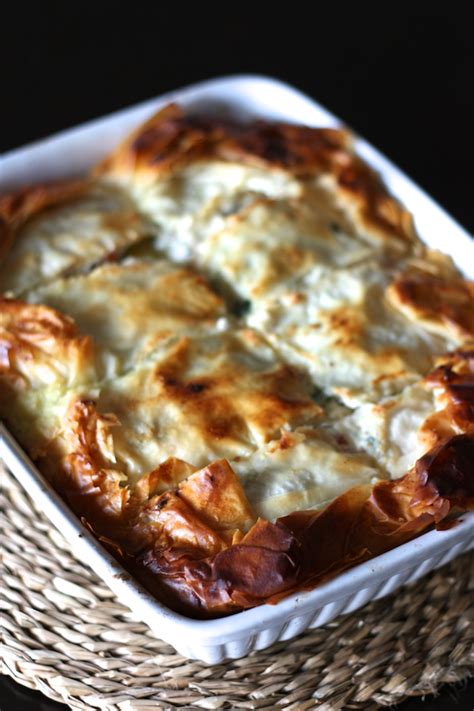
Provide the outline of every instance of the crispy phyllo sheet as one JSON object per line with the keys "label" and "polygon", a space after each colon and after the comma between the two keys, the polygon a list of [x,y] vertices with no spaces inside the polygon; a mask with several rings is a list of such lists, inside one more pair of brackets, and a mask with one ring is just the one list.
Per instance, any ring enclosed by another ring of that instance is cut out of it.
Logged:
{"label": "crispy phyllo sheet", "polygon": [[474,507],[474,436],[459,435],[439,445],[418,460],[413,470],[400,479],[351,488],[320,511],[299,511],[272,522],[260,518],[238,543],[217,551],[213,539],[205,548],[201,544],[171,547],[181,552],[170,557],[168,543],[161,545],[159,536],[152,547],[141,554],[146,567],[168,581],[179,598],[182,589],[182,604],[197,614],[212,615],[233,612],[266,602],[272,604],[291,592],[310,588],[354,565],[378,555],[419,535],[433,525],[442,527],[450,513]]}
{"label": "crispy phyllo sheet", "polygon": [[141,241],[152,233],[151,225],[140,213],[131,196],[117,186],[96,180],[66,181],[25,188],[12,195],[0,197],[0,292],[13,296],[22,296],[27,289],[46,283],[57,277],[86,272],[98,263],[115,260],[131,246]]}

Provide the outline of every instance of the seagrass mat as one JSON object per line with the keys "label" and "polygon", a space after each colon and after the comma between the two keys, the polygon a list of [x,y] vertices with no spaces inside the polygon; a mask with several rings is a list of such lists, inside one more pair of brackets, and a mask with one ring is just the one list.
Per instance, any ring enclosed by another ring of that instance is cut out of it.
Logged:
{"label": "seagrass mat", "polygon": [[410,696],[435,692],[442,684],[464,680],[474,673],[474,556],[465,555],[413,585],[316,630],[247,657],[212,667],[182,658],[171,647],[158,639],[123,606],[87,566],[72,555],[65,540],[40,512],[11,476],[3,470],[0,496],[1,570],[2,588],[0,598],[2,671],[17,681],[75,709],[93,708],[127,711],[176,708],[243,709],[283,707],[287,709],[374,709],[394,704]]}

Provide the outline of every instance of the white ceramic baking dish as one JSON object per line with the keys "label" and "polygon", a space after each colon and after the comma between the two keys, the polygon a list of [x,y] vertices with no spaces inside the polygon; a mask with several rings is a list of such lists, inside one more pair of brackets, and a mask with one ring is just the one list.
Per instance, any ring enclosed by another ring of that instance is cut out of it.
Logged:
{"label": "white ceramic baking dish", "polygon": [[[213,663],[243,656],[256,649],[262,649],[277,641],[289,639],[309,628],[325,624],[337,615],[350,612],[370,601],[388,594],[407,582],[412,581],[474,546],[474,513],[463,515],[458,525],[446,531],[431,531],[414,540],[343,573],[333,580],[309,592],[294,594],[274,606],[264,605],[226,618],[208,621],[192,620],[169,610],[145,591],[107,552],[83,526],[38,471],[5,428],[0,423],[0,457],[18,480],[70,543],[75,552],[92,567],[124,603],[159,636],[185,656]],[[210,81],[171,93],[4,155],[0,159],[0,192],[22,185],[82,173],[114,147],[119,140],[160,106],[173,99],[197,110],[201,107],[231,112],[244,117],[253,116],[326,126],[340,126],[340,121],[315,102],[289,86],[273,79],[257,76],[235,76]],[[419,234],[430,245],[448,252],[467,275],[474,278],[474,246],[468,234],[446,213],[392,164],[365,141],[356,139],[358,153],[380,172],[389,188],[414,213]]]}

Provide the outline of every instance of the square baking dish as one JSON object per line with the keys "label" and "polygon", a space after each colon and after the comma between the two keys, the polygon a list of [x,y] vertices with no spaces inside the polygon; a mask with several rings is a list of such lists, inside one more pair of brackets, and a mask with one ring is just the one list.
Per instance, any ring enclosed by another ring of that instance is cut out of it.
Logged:
{"label": "square baking dish", "polygon": [[[309,592],[293,594],[276,605],[265,605],[216,620],[193,620],[170,610],[146,592],[97,541],[50,486],[4,427],[0,423],[0,458],[68,541],[75,552],[90,565],[124,603],[162,639],[169,643],[182,655],[212,663],[243,656],[256,649],[264,649],[274,642],[289,639],[309,628],[323,625],[339,614],[351,612],[368,602],[381,597],[474,547],[474,513],[464,514],[456,526],[444,531],[431,531],[410,542],[357,566]],[[133,128],[166,103],[175,100],[196,111],[202,108],[243,118],[256,117],[315,125],[337,127],[342,123],[318,104],[291,87],[271,78],[256,76],[233,76],[209,81],[171,93],[4,155],[0,159],[0,193],[28,183],[74,176],[83,173],[107,153]],[[414,215],[419,236],[432,247],[447,251],[467,277],[474,277],[474,246],[468,234],[434,202],[376,150],[363,140],[357,138],[354,145],[358,153],[381,174],[388,188]]]}

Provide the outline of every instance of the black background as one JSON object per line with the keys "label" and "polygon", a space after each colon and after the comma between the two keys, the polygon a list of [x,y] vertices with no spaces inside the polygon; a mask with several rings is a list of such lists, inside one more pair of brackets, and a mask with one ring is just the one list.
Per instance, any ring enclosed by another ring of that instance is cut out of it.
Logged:
{"label": "black background", "polygon": [[163,3],[136,2],[120,8],[118,1],[94,3],[44,2],[10,8],[7,18],[0,16],[1,121],[0,152],[177,87],[218,75],[246,72],[266,73],[291,82],[332,110],[404,169],[465,226],[474,232],[473,183],[472,172],[473,152],[474,98],[473,25],[466,4],[456,0],[438,5],[432,2],[394,3],[339,3],[331,8],[314,1],[306,7],[293,1],[292,8],[255,17],[256,3],[204,11],[189,2],[170,12]]}
{"label": "black background", "polygon": [[[267,74],[290,82],[325,105],[392,159],[446,208],[467,230],[474,231],[473,187],[474,70],[472,28],[468,2],[358,3],[286,3],[280,10],[276,3],[204,5],[136,2],[120,6],[118,2],[75,3],[51,2],[10,4],[0,15],[0,153],[51,133],[195,81],[226,74],[249,73]],[[48,708],[39,695],[14,697],[10,681],[0,685],[1,711]],[[408,702],[399,709],[473,709],[473,684],[455,701],[447,694],[430,703]]]}

